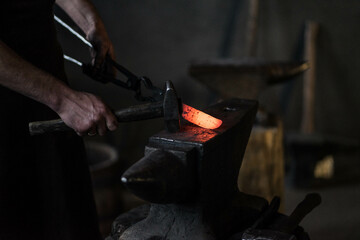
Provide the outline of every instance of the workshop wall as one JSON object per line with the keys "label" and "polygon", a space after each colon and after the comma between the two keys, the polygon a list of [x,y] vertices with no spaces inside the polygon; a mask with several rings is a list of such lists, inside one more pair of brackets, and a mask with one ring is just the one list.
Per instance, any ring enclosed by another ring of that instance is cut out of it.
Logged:
{"label": "workshop wall", "polygon": [[[171,1],[163,0],[150,1],[128,0],[93,0],[103,18],[115,47],[118,62],[137,74],[149,76],[155,84],[162,85],[165,80],[172,80],[180,96],[188,103],[201,108],[217,100],[211,92],[187,75],[187,69],[191,60],[196,59],[217,58],[221,49],[231,9],[235,1],[211,0],[175,0]],[[301,1],[291,0],[271,0],[269,1],[260,1],[258,45],[258,57],[265,60],[290,60],[301,59],[301,37],[305,21],[310,20],[318,21],[320,25],[318,47],[316,99],[316,132],[359,138],[360,133],[360,116],[357,107],[360,103],[358,93],[360,89],[359,46],[360,34],[358,30],[360,2],[356,0],[305,0]],[[298,77],[285,86],[272,87],[263,94],[261,100],[271,111],[283,114],[286,129],[298,130],[301,111],[302,77]],[[135,160],[143,155],[142,151],[148,137],[162,128],[162,123],[160,119],[136,123],[120,124],[120,130],[104,139],[117,144],[124,156]],[[111,85],[106,86],[96,83],[82,75],[80,69],[68,62],[66,66],[71,83],[75,88],[96,93],[105,99],[112,108],[118,108],[136,104],[132,93]],[[235,33],[233,37],[230,57],[240,58],[244,56],[245,23],[247,15],[247,1],[241,1],[234,27]],[[65,53],[85,61],[89,61],[89,55],[86,47],[64,30],[59,29],[59,36]],[[55,12],[68,21],[57,8]]]}
{"label": "workshop wall", "polygon": [[[360,115],[357,107],[360,103],[360,98],[358,94],[360,87],[359,79],[360,75],[360,59],[358,55],[360,51],[360,33],[357,26],[360,20],[360,2],[355,0],[344,1],[338,0],[323,1],[315,0],[295,1],[274,0],[270,1],[261,1],[259,43],[258,55],[266,59],[301,59],[300,53],[303,27],[306,21],[310,20],[318,22],[320,26],[317,45],[317,69],[315,109],[315,129],[318,133],[359,138],[360,134]],[[302,81],[300,79],[293,82],[292,87],[288,85],[286,89],[292,94],[286,99],[289,103],[285,117],[287,129],[297,129],[301,118],[301,97]]]}

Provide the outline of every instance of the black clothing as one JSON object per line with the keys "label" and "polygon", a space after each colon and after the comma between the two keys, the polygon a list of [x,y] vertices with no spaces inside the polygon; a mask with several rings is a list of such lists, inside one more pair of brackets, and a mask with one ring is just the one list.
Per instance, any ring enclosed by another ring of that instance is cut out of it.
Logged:
{"label": "black clothing", "polygon": [[[45,106],[10,90],[0,86],[0,240],[25,239],[69,240],[80,239],[100,240],[89,172],[87,165],[82,139],[71,133],[60,133],[31,137],[28,133],[28,123],[32,121],[53,119],[59,117]],[[65,81],[66,81],[63,65],[62,51],[57,41],[53,18],[53,0],[0,0],[0,39],[19,55],[36,66]]]}

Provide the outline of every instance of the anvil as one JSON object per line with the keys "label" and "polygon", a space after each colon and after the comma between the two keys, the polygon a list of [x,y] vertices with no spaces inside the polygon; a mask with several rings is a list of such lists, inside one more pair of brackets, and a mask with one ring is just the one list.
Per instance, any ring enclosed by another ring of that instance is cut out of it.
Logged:
{"label": "anvil", "polygon": [[[120,216],[116,222],[117,229],[113,239],[199,239],[226,239],[239,230],[248,228],[268,205],[265,199],[240,193],[237,187],[237,179],[242,160],[257,110],[258,102],[251,100],[234,99],[219,103],[205,110],[209,114],[223,121],[222,125],[214,130],[202,128],[189,123],[183,126],[180,132],[174,133],[163,131],[151,137],[145,149],[145,156],[125,172],[122,177],[122,181],[135,195],[151,202],[151,207],[147,214],[134,214],[138,216],[147,216],[143,219],[133,219],[133,212]],[[129,227],[129,218],[132,223]]]}

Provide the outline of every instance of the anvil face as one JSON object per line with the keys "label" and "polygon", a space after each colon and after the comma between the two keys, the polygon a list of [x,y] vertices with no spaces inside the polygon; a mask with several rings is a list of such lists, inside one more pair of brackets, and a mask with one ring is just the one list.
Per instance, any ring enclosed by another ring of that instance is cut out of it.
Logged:
{"label": "anvil face", "polygon": [[236,125],[240,123],[244,124],[244,119],[251,111],[256,113],[257,107],[257,102],[252,100],[234,99],[226,101],[216,104],[203,111],[214,117],[222,120],[222,124],[219,128],[215,129],[205,129],[190,123],[184,124],[184,128],[181,131],[174,134],[164,131],[158,133],[151,137],[149,142],[162,141],[172,143],[175,145],[177,143],[181,145],[184,143],[195,144],[205,144],[213,138],[222,134],[232,129]]}

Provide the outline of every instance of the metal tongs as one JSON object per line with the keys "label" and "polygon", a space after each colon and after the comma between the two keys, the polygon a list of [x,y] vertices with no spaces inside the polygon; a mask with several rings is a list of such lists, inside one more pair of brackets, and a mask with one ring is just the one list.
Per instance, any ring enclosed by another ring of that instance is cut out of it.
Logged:
{"label": "metal tongs", "polygon": [[[104,83],[108,83],[110,82],[116,85],[135,92],[135,98],[139,101],[145,101],[152,102],[159,101],[163,99],[163,90],[159,88],[154,86],[149,78],[144,76],[140,77],[136,75],[109,57],[104,60],[106,61],[105,65],[111,65],[123,75],[128,79],[126,81],[118,79],[112,74],[108,73],[104,71],[96,71],[92,65],[93,64],[86,64],[71,57],[64,54],[64,59],[80,66],[85,74],[94,80]],[[88,41],[80,34],[73,29],[54,14],[54,19],[61,25],[79,39],[85,44],[91,48],[94,46]],[[152,96],[142,96],[141,85],[143,84],[145,88],[150,90],[152,92]]]}

